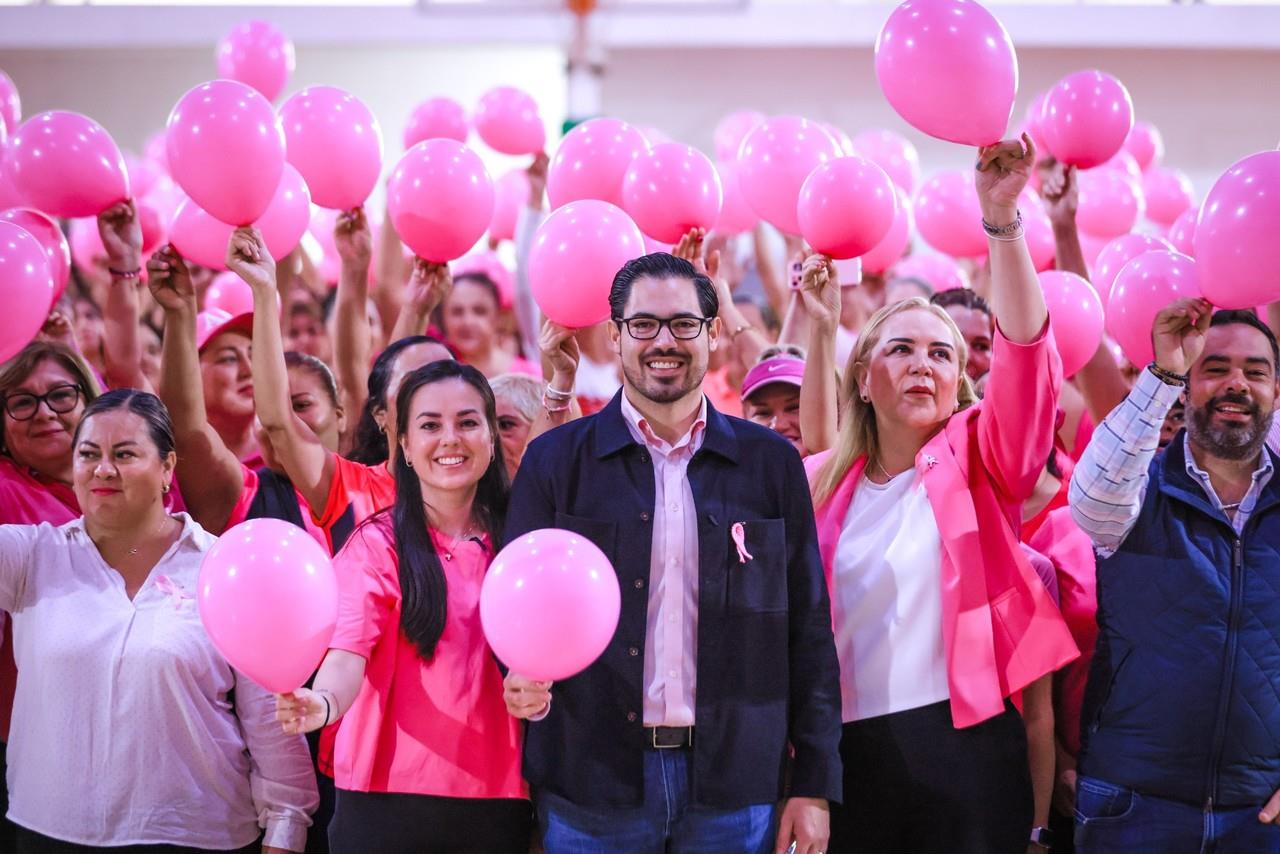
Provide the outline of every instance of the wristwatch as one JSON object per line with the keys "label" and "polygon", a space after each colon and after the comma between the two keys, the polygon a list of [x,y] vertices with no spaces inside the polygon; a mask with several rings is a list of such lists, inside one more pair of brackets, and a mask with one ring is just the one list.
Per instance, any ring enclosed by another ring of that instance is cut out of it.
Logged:
{"label": "wristwatch", "polygon": [[1047,849],[1052,847],[1053,843],[1053,834],[1047,827],[1036,827],[1031,830],[1030,839],[1031,843]]}

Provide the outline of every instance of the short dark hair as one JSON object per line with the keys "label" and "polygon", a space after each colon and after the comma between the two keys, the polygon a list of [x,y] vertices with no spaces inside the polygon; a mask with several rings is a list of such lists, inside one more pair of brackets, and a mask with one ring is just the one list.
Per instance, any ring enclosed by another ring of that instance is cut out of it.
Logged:
{"label": "short dark hair", "polygon": [[958,306],[978,311],[983,313],[990,317],[992,313],[989,305],[986,300],[969,288],[954,288],[934,293],[930,299],[931,303],[945,309],[950,306]]}
{"label": "short dark hair", "polygon": [[615,320],[623,318],[635,280],[644,277],[650,277],[658,279],[673,278],[689,279],[695,287],[700,309],[704,317],[713,318],[718,315],[719,303],[713,284],[707,276],[701,273],[688,261],[665,252],[658,252],[636,258],[623,265],[614,278],[609,297],[611,316]]}
{"label": "short dark hair", "polygon": [[1210,327],[1216,327],[1235,324],[1241,324],[1250,326],[1261,332],[1269,343],[1273,359],[1273,370],[1280,366],[1280,346],[1274,333],[1269,326],[1262,321],[1252,309],[1234,309],[1232,310],[1219,310],[1212,315]]}
{"label": "short dark hair", "polygon": [[95,399],[86,407],[76,428],[72,444],[77,444],[82,429],[92,416],[111,411],[124,410],[139,416],[146,423],[149,435],[161,458],[166,457],[175,450],[174,431],[169,413],[157,395],[134,389],[117,389],[105,393]]}

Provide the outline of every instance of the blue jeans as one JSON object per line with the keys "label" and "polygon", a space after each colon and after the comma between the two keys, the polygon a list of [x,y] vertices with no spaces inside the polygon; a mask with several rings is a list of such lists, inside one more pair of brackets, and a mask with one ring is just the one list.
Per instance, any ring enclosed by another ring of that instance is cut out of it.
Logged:
{"label": "blue jeans", "polygon": [[1216,809],[1208,813],[1202,807],[1137,793],[1131,789],[1081,775],[1077,782],[1075,817],[1075,842],[1079,854],[1133,854],[1137,852],[1158,852],[1162,854],[1280,854],[1280,827],[1262,824],[1258,819],[1261,804],[1256,807]]}
{"label": "blue jeans", "polygon": [[644,754],[644,805],[637,807],[581,807],[551,793],[538,793],[535,798],[546,854],[727,854],[772,852],[775,831],[775,803],[755,805],[737,809],[711,809],[690,804],[690,754],[684,750],[646,750]]}

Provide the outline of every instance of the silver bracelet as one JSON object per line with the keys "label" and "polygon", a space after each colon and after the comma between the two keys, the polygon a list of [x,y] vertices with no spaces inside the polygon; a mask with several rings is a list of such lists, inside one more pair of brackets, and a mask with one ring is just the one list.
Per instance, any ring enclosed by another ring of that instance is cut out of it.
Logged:
{"label": "silver bracelet", "polygon": [[572,391],[566,392],[553,389],[548,382],[545,387],[545,396],[558,401],[567,401],[573,399],[574,395]]}
{"label": "silver bracelet", "polygon": [[1008,233],[1005,235],[999,235],[988,232],[988,236],[990,239],[1002,242],[1015,242],[1024,238],[1025,232],[1020,226],[1017,231]]}

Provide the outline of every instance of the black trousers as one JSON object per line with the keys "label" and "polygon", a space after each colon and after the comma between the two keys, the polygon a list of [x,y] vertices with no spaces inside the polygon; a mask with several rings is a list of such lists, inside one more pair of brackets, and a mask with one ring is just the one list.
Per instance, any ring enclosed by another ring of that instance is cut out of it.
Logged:
{"label": "black trousers", "polygon": [[840,749],[844,770],[844,801],[832,807],[830,854],[1026,854],[1034,811],[1024,723],[1012,705],[1003,714],[970,728],[956,730],[952,723],[949,701],[843,725]]}
{"label": "black trousers", "polygon": [[474,799],[391,793],[366,793],[337,789],[335,811],[329,826],[329,843],[332,854],[504,854],[528,854],[534,812],[529,801],[520,799]]}
{"label": "black trousers", "polygon": [[[136,845],[109,847],[88,846],[56,840],[18,826],[16,831],[17,839],[16,850],[18,854],[91,854],[91,852],[110,852],[110,854],[216,854],[208,849],[171,845]],[[243,848],[228,851],[224,854],[255,854],[261,850],[261,842],[255,842]]]}

